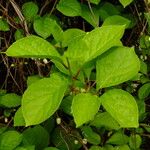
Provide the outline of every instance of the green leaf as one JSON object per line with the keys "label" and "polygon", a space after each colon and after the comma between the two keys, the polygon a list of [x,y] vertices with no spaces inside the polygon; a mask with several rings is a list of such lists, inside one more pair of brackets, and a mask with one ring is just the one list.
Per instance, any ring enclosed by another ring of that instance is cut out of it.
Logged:
{"label": "green leaf", "polygon": [[40,17],[34,20],[33,26],[36,33],[45,39],[49,37],[51,35],[52,29],[51,30],[53,21],[50,17],[45,16],[47,17]]}
{"label": "green leaf", "polygon": [[115,119],[107,112],[102,112],[104,113],[97,113],[94,119],[94,120],[89,124],[98,128],[105,127],[105,129],[110,130],[114,129],[117,130],[120,128],[119,125]]}
{"label": "green leaf", "polygon": [[63,31],[59,24],[58,24],[56,20],[53,19],[53,21],[51,25],[52,27],[52,34],[56,42],[62,42],[63,36]]}
{"label": "green leaf", "polygon": [[109,25],[111,26],[106,26],[97,28],[88,33],[87,31],[86,35],[80,41],[76,42],[75,42],[69,46],[67,51],[65,53],[65,57],[67,57],[72,60],[76,60],[76,61],[81,63],[82,64],[91,60],[95,58],[100,55],[106,51],[110,48],[114,46],[120,45],[120,39],[122,36],[124,32],[124,26],[112,25],[113,26]]}
{"label": "green leaf", "polygon": [[[150,13],[148,12],[146,13],[144,13],[144,15],[148,23],[148,33],[150,30]],[[144,47],[148,45],[149,47],[150,44],[149,39],[144,45]],[[145,35],[140,36],[143,37],[145,37]],[[146,37],[149,37],[147,34]],[[146,45],[146,43],[147,43],[147,44]],[[141,47],[141,44],[140,45]]]}
{"label": "green leaf", "polygon": [[150,94],[150,83],[147,83],[143,85],[143,87],[142,85],[138,91],[138,95],[139,99],[143,99],[147,98]]}
{"label": "green leaf", "polygon": [[[150,42],[149,38],[150,40],[150,36],[146,35],[142,35],[140,38],[139,45],[140,43],[140,48],[142,48],[143,52],[142,56],[146,54],[143,53],[148,53],[143,49],[146,49],[150,47]],[[150,19],[150,18],[149,17],[149,19]]]}
{"label": "green leaf", "polygon": [[23,144],[26,145],[35,145],[35,149],[37,149],[41,150],[46,147],[48,146],[49,142],[49,135],[48,133],[42,126],[38,125],[36,126],[35,126],[32,128],[27,128],[23,133]]}
{"label": "green leaf", "polygon": [[98,146],[91,146],[89,150],[104,150],[102,147]]}
{"label": "green leaf", "polygon": [[91,3],[98,5],[99,4],[101,0],[90,0]]}
{"label": "green leaf", "polygon": [[112,86],[117,85],[124,82],[129,80],[133,78],[137,74],[140,69],[140,63],[138,58],[134,51],[134,48],[122,47],[117,47],[110,49],[108,52],[98,58],[96,65],[96,71],[97,88],[103,88]]}
{"label": "green leaf", "polygon": [[71,44],[76,40],[78,41],[79,39],[83,38],[83,37],[86,33],[82,30],[74,28],[75,29],[70,29],[66,30],[63,34],[63,37],[62,46],[65,47]]}
{"label": "green leaf", "polygon": [[99,14],[97,9],[93,7],[92,10],[94,14],[95,15],[92,14],[88,6],[83,4],[81,6],[82,10],[81,17],[83,18],[94,27],[98,27],[99,25]]}
{"label": "green leaf", "polygon": [[121,4],[125,7],[129,5],[129,4],[133,2],[133,0],[119,0]]}
{"label": "green leaf", "polygon": [[107,144],[102,148],[105,150],[114,150],[114,147],[111,145]]}
{"label": "green leaf", "polygon": [[138,107],[134,98],[134,97],[127,92],[120,89],[112,89],[103,94],[100,98],[101,101],[103,106],[110,115],[119,123],[121,127],[126,128],[135,127],[136,129],[139,125],[138,120]]}
{"label": "green leaf", "polygon": [[118,15],[114,15],[112,16],[111,16],[105,19],[104,23],[103,21],[103,26],[112,25],[125,25],[126,29],[127,27],[128,29],[131,22],[130,20],[124,17]]}
{"label": "green leaf", "polygon": [[88,7],[89,6],[87,6],[83,4],[82,5],[76,0],[60,0],[60,1],[57,5],[57,10],[58,10],[62,13],[67,16],[73,17],[77,16],[81,16],[83,18],[93,26],[95,27],[98,26],[99,21],[99,17],[98,12],[95,8],[92,8],[92,9],[94,13],[94,17],[93,15]]}
{"label": "green leaf", "polygon": [[39,9],[37,5],[33,2],[27,2],[23,4],[22,8],[22,12],[24,16],[27,20],[28,21],[32,21],[37,14]]}
{"label": "green leaf", "polygon": [[[140,73],[136,74],[132,79],[131,77],[130,81],[140,81],[142,79],[140,79],[142,75],[143,74]],[[129,91],[134,88],[132,86],[131,89]]]}
{"label": "green leaf", "polygon": [[0,126],[0,135],[6,131],[7,129],[7,127],[5,126]]}
{"label": "green leaf", "polygon": [[73,97],[72,96],[68,96],[64,98],[61,103],[60,108],[61,109],[67,114],[72,116],[71,111],[71,107],[73,99]]}
{"label": "green leaf", "polygon": [[16,112],[14,118],[14,126],[25,126],[25,122],[22,112],[22,108],[20,107]]}
{"label": "green leaf", "polygon": [[[80,61],[75,60],[66,58],[65,56],[61,57],[63,58],[63,65],[64,63],[66,67],[64,68],[70,68],[70,72],[69,73],[69,69],[65,69],[67,70],[64,72],[62,72],[68,75],[70,75],[71,72],[72,76],[76,76],[79,70],[81,70],[81,66],[82,62]],[[84,77],[83,72],[82,70],[80,73],[79,71],[79,74],[77,78],[81,81],[85,82],[84,81]],[[63,71],[62,69],[61,71]],[[60,68],[59,69],[60,71]]]}
{"label": "green leaf", "polygon": [[[84,65],[82,69],[84,73],[85,77],[91,80],[95,80],[96,78],[96,73],[91,71],[94,69],[95,69],[95,60],[93,60],[89,62]],[[92,76],[93,75],[95,76]]]}
{"label": "green leaf", "polygon": [[81,8],[80,3],[76,0],[60,0],[59,3],[58,2],[56,9],[57,7],[57,11],[58,10],[62,13],[67,16],[73,17],[76,16],[80,16],[81,12]]}
{"label": "green leaf", "polygon": [[136,134],[137,135],[131,135],[129,141],[129,145],[133,150],[137,150],[139,147],[140,149],[140,147],[142,143],[142,139],[140,135]]}
{"label": "green leaf", "polygon": [[111,4],[113,3],[105,2],[99,9],[99,15],[101,20],[103,21],[108,17],[115,15],[120,15],[120,11],[119,10],[117,6],[116,8],[116,5]]}
{"label": "green leaf", "polygon": [[50,60],[54,63],[56,68],[61,72],[67,75],[70,75],[68,68],[67,68],[62,64],[63,63],[54,59]]}
{"label": "green leaf", "polygon": [[22,147],[20,146],[15,149],[16,150],[35,150],[35,146],[26,146]]}
{"label": "green leaf", "polygon": [[83,133],[85,140],[86,138],[88,142],[92,144],[97,145],[101,143],[101,137],[98,135],[100,134],[98,134],[92,130],[92,128],[88,126],[85,126],[81,128],[82,132],[82,135]]}
{"label": "green leaf", "polygon": [[3,113],[4,117],[10,117],[12,112],[12,109],[5,109]]}
{"label": "green leaf", "polygon": [[39,35],[45,39],[49,37],[52,34],[54,38],[57,42],[61,42],[63,37],[63,31],[56,21],[56,20],[53,19],[48,16],[43,16],[45,17],[39,17],[35,20],[33,25],[34,27],[35,32]]}
{"label": "green leaf", "polygon": [[139,78],[140,82],[143,84],[150,82],[150,80],[147,76],[143,75],[140,75]]}
{"label": "green leaf", "polygon": [[32,36],[28,36],[16,41],[17,42],[15,42],[7,49],[6,53],[8,56],[19,57],[31,58],[33,57],[40,58],[44,58],[59,57],[59,55],[55,48],[47,41],[37,36],[31,35]]}
{"label": "green leaf", "polygon": [[72,107],[72,111],[74,119],[75,122],[77,127],[78,127],[84,124],[85,123],[86,123],[93,119],[95,115],[98,111],[100,106],[100,101],[98,97],[93,95],[89,93],[81,93],[77,95],[73,98]]}
{"label": "green leaf", "polygon": [[0,31],[9,31],[10,29],[9,30],[9,26],[7,22],[7,21],[0,17]]}
{"label": "green leaf", "polygon": [[143,99],[138,99],[140,100],[136,100],[138,106],[139,114],[139,122],[145,121],[144,120],[146,117],[146,105]]}
{"label": "green leaf", "polygon": [[16,131],[6,131],[8,132],[4,132],[0,137],[0,150],[13,150],[14,149],[21,143],[22,139],[22,134],[21,134]]}
{"label": "green leaf", "polygon": [[27,81],[27,86],[29,86],[33,83],[35,83],[35,82],[40,80],[42,78],[38,75],[34,75],[32,76],[28,76]]}
{"label": "green leaf", "polygon": [[131,13],[123,14],[122,13],[123,18],[124,16],[125,18],[130,20],[130,24],[129,24],[128,28],[131,29],[136,26],[137,22],[137,19],[132,12]]}
{"label": "green leaf", "polygon": [[123,145],[119,146],[115,146],[114,150],[130,150],[129,146],[127,145]]}
{"label": "green leaf", "polygon": [[149,133],[150,133],[150,126],[146,124],[143,125],[145,126],[143,126],[145,130]]}
{"label": "green leaf", "polygon": [[24,37],[24,30],[22,29],[17,29],[15,33],[14,34],[15,39],[16,41]]}
{"label": "green leaf", "polygon": [[147,65],[144,61],[140,60],[140,72],[146,75],[147,75],[148,71],[148,69]]}
{"label": "green leaf", "polygon": [[107,141],[106,143],[114,145],[123,145],[128,143],[129,139],[130,138],[121,131],[117,131],[119,132],[114,133]]}
{"label": "green leaf", "polygon": [[54,147],[48,147],[43,150],[60,150]]}
{"label": "green leaf", "polygon": [[25,92],[23,96],[22,103],[22,110],[24,118],[25,118],[26,126],[39,124],[47,119],[52,115],[54,114],[54,113],[58,108],[60,104],[68,85],[68,80],[61,75],[57,74],[52,74],[50,78],[44,78],[30,85]]}
{"label": "green leaf", "polygon": [[[143,127],[140,127],[135,129],[135,133],[139,134],[143,134],[144,132],[144,124],[142,125]],[[133,132],[133,134],[134,134],[134,133]]]}
{"label": "green leaf", "polygon": [[4,96],[7,92],[8,91],[0,89],[0,96]]}
{"label": "green leaf", "polygon": [[11,94],[5,94],[4,96],[0,97],[0,105],[1,105],[8,108],[16,107],[20,105],[21,103],[21,96],[19,96],[13,93],[9,93]]}
{"label": "green leaf", "polygon": [[43,121],[42,125],[48,132],[48,133],[52,134],[51,133],[53,130],[56,124],[55,124],[56,122],[55,118],[56,120],[55,116],[53,116],[51,117],[44,122]]}

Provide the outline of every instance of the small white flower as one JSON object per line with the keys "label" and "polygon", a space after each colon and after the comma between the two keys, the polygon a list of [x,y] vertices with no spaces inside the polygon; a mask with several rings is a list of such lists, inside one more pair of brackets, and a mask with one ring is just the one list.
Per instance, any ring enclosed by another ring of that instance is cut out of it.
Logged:
{"label": "small white flower", "polygon": [[84,139],[82,140],[83,144],[87,144],[87,139]]}
{"label": "small white flower", "polygon": [[13,63],[9,66],[14,67],[15,67],[15,63],[14,65]]}
{"label": "small white flower", "polygon": [[74,144],[76,145],[80,142],[78,140],[74,140]]}
{"label": "small white flower", "polygon": [[140,55],[140,58],[143,59],[144,58],[143,55]]}
{"label": "small white flower", "polygon": [[132,87],[137,88],[138,84],[132,84]]}
{"label": "small white flower", "polygon": [[5,118],[4,121],[6,123],[8,123],[8,118]]}
{"label": "small white flower", "polygon": [[139,51],[143,51],[142,50],[139,46]]}
{"label": "small white flower", "polygon": [[61,118],[56,118],[56,122],[58,125],[61,124]]}
{"label": "small white flower", "polygon": [[145,55],[144,59],[147,60],[147,56]]}
{"label": "small white flower", "polygon": [[133,92],[136,92],[136,89],[133,89]]}
{"label": "small white flower", "polygon": [[48,64],[48,60],[45,58],[44,57],[43,62],[44,64]]}
{"label": "small white flower", "polygon": [[82,87],[80,91],[83,93],[87,91],[83,88]]}

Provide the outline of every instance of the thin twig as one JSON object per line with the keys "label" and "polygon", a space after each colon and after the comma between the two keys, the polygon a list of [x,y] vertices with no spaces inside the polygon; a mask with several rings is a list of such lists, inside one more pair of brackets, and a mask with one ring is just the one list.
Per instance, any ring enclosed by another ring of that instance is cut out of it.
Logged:
{"label": "thin twig", "polygon": [[50,16],[54,10],[57,3],[57,0],[55,0],[54,4],[50,12]]}
{"label": "thin twig", "polygon": [[22,25],[24,28],[27,35],[29,35],[29,31],[27,25],[27,23],[24,17],[21,12],[20,8],[19,7],[14,0],[10,0],[10,1],[18,16],[22,23]]}
{"label": "thin twig", "polygon": [[41,16],[43,11],[48,4],[49,4],[49,0],[46,0],[39,13],[40,17]]}
{"label": "thin twig", "polygon": [[90,11],[93,18],[93,22],[94,21],[96,26],[97,26],[98,28],[99,24],[96,20],[96,17],[91,6],[90,0],[87,0]]}

